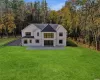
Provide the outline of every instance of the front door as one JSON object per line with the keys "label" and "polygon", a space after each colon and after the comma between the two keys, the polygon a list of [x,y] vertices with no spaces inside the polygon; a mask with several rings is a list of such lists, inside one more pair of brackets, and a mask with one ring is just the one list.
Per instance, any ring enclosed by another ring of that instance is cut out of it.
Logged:
{"label": "front door", "polygon": [[44,46],[53,46],[54,42],[53,44],[53,40],[44,40]]}

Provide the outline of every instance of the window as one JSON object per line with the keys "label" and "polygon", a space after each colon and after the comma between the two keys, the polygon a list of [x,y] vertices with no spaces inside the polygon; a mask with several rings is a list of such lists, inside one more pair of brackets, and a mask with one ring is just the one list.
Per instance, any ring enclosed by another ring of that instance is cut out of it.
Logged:
{"label": "window", "polygon": [[63,36],[63,35],[62,31],[60,34],[59,32],[59,36]]}
{"label": "window", "polygon": [[27,40],[24,40],[24,44],[27,44]]}
{"label": "window", "polygon": [[30,40],[30,43],[32,43],[32,40]]}
{"label": "window", "polygon": [[44,38],[54,38],[54,33],[44,33]]}
{"label": "window", "polygon": [[63,44],[63,40],[59,40],[59,44]]}
{"label": "window", "polygon": [[26,32],[26,34],[25,32],[26,36],[31,36],[31,32]]}
{"label": "window", "polygon": [[39,40],[36,40],[36,43],[39,43]]}
{"label": "window", "polygon": [[39,32],[38,31],[37,36],[39,36]]}

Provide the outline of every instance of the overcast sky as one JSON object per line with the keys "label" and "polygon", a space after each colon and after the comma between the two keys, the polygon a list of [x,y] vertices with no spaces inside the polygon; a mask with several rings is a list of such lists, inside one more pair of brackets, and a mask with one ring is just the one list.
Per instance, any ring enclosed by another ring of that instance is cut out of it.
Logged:
{"label": "overcast sky", "polygon": [[[46,0],[49,6],[52,10],[57,10],[61,9],[64,5],[66,0]],[[25,2],[30,2],[39,1],[43,1],[41,0],[25,0]]]}

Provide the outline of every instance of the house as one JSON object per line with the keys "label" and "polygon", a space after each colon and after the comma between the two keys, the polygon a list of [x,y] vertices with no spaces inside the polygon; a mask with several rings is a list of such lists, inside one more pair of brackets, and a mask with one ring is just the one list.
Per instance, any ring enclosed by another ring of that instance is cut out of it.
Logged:
{"label": "house", "polygon": [[67,32],[65,28],[61,25],[55,24],[30,24],[30,25],[23,29],[22,32],[22,46],[55,46],[53,47],[58,46],[66,46],[66,38]]}

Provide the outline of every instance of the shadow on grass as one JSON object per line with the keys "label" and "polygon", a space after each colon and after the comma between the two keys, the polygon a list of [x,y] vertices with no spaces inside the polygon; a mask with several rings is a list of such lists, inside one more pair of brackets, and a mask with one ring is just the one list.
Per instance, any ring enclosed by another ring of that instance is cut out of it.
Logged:
{"label": "shadow on grass", "polygon": [[67,41],[67,46],[73,47],[77,47],[78,45],[72,41],[70,40]]}

